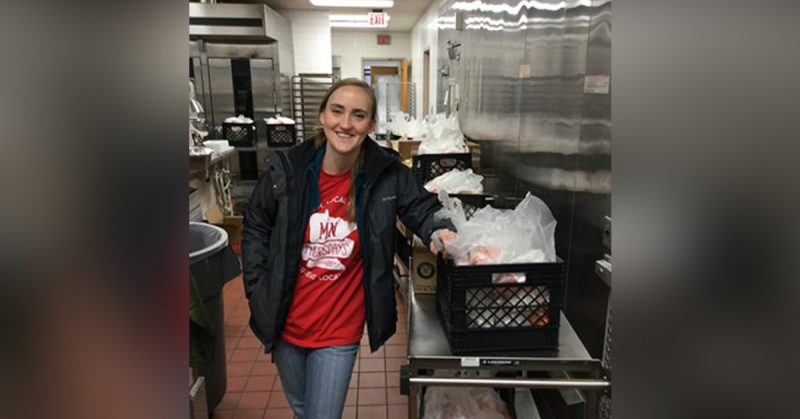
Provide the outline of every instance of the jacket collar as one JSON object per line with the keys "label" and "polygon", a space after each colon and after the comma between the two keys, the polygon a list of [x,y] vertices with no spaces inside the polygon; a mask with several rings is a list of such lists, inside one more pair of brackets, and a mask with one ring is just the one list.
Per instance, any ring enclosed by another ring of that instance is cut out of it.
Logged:
{"label": "jacket collar", "polygon": [[[364,181],[368,184],[372,184],[377,179],[381,172],[398,158],[385,150],[373,140],[367,138],[362,145],[365,154],[364,157]],[[309,139],[288,151],[288,156],[292,164],[295,177],[303,178],[307,170],[315,162],[315,158],[319,158],[318,150],[314,148],[313,139]],[[315,170],[318,174],[319,169]]]}
{"label": "jacket collar", "polygon": [[313,139],[309,139],[290,149],[287,153],[288,158],[292,164],[292,168],[295,176],[301,176],[312,162],[315,156],[317,151],[314,147]]}
{"label": "jacket collar", "polygon": [[374,141],[370,139],[367,139],[362,146],[364,150],[365,174],[365,182],[369,185],[373,184],[382,172],[397,159],[397,157],[388,152]]}

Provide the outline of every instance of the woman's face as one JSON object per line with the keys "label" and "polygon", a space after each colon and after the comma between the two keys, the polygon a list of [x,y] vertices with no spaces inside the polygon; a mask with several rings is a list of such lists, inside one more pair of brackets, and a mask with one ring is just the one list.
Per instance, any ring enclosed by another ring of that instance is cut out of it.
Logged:
{"label": "woman's face", "polygon": [[366,136],[374,130],[375,122],[370,114],[372,106],[370,95],[361,88],[356,86],[343,86],[334,91],[328,99],[326,107],[320,114],[320,121],[323,127],[328,143],[328,149],[343,155],[349,155],[357,153]]}

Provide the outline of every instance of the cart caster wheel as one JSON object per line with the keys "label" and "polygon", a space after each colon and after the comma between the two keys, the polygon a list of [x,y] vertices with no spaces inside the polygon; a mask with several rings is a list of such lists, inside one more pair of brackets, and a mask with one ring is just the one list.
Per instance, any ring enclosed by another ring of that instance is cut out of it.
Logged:
{"label": "cart caster wheel", "polygon": [[400,370],[400,395],[409,395],[410,389],[410,372],[409,367],[406,363],[406,365],[401,365]]}

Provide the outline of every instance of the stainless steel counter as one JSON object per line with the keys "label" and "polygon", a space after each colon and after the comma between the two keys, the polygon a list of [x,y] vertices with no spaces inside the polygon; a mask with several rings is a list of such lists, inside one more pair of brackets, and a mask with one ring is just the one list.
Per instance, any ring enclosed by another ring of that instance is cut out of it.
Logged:
{"label": "stainless steel counter", "polygon": [[[420,358],[453,357],[442,325],[436,311],[436,295],[414,294],[412,286],[409,286],[409,309],[408,354],[409,358]],[[591,364],[599,361],[591,357],[565,316],[561,313],[559,332],[559,348],[554,351],[527,351],[480,354],[480,358],[497,357],[507,358],[511,356],[515,357],[536,358],[545,361],[551,359],[558,359],[560,363],[566,360]]]}
{"label": "stainless steel counter", "polygon": [[219,153],[215,152],[207,155],[189,155],[189,177],[195,176],[202,173],[207,181],[209,180],[209,173],[211,168],[216,165],[222,163],[227,163],[227,161],[233,154],[236,149],[234,148],[228,148]]}

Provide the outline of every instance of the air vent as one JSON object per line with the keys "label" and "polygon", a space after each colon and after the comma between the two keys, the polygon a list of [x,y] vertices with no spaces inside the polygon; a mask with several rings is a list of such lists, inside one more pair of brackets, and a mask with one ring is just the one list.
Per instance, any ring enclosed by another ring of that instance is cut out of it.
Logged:
{"label": "air vent", "polygon": [[[227,38],[234,39],[238,38],[253,41],[269,42],[275,40],[268,36],[267,9],[265,5],[251,4],[225,4],[203,3],[189,3],[190,10],[189,19],[190,28],[189,32],[190,38],[195,39],[201,38],[218,40]],[[270,8],[269,12],[274,13]]]}
{"label": "air vent", "polygon": [[259,28],[263,27],[263,20],[256,18],[221,18],[203,17],[191,18],[191,16],[189,21],[190,25],[209,26],[232,26],[255,27]]}

